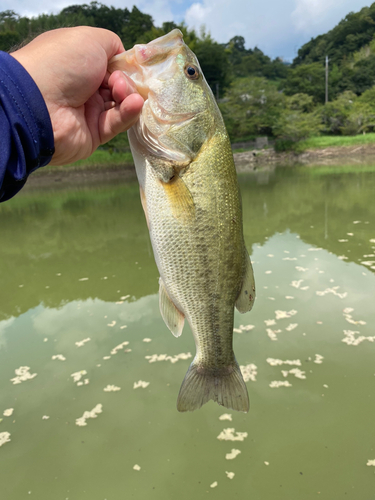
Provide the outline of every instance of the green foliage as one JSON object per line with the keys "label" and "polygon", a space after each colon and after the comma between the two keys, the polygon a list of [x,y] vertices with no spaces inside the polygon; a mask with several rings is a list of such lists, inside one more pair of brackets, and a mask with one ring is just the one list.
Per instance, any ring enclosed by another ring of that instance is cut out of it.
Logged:
{"label": "green foliage", "polygon": [[375,34],[375,2],[369,7],[365,7],[357,13],[350,12],[340,23],[327,33],[314,38],[300,48],[297,56],[293,62],[293,66],[304,64],[309,64],[315,62],[319,62],[323,63],[327,54],[333,63],[339,64],[346,59],[354,52],[359,50],[365,45],[369,44],[372,40]]}
{"label": "green foliage", "polygon": [[234,80],[230,86],[223,101],[220,106],[231,139],[235,140],[243,136],[272,135],[273,127],[282,112],[285,99],[284,95],[278,91],[276,86],[268,81],[264,78],[256,77],[248,77]]}
{"label": "green foliage", "polygon": [[233,76],[238,77],[254,76],[265,77],[273,80],[286,78],[287,72],[287,67],[281,59],[277,58],[272,61],[269,57],[264,54],[259,48],[249,49],[245,49],[245,39],[240,36],[235,36],[225,45],[228,56]]}
{"label": "green foliage", "polygon": [[320,102],[324,102],[325,96],[325,70],[323,65],[319,62],[315,62],[310,64],[302,64],[294,68],[291,68],[288,74],[284,87],[285,94],[290,95],[297,93],[302,93],[307,94],[313,97],[316,103]]}
{"label": "green foliage", "polygon": [[313,135],[318,135],[320,130],[320,117],[313,111],[314,105],[312,97],[306,94],[301,93],[285,98],[285,105],[273,128],[273,133],[277,139],[276,144],[276,150],[280,150],[295,149],[296,143]]}

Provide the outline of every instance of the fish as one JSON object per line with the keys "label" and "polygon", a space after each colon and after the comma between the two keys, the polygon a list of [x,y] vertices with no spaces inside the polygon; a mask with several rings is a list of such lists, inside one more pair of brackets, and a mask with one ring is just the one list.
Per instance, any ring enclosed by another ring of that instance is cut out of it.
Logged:
{"label": "fish", "polygon": [[227,408],[245,412],[249,411],[249,395],[233,350],[234,307],[242,314],[252,309],[255,297],[255,285],[252,264],[244,243],[241,200],[231,146],[221,113],[211,90],[205,79],[196,56],[184,42],[181,30],[175,30],[146,44],[139,44],[110,60],[108,68],[110,73],[119,69],[132,79],[137,90],[145,100],[140,117],[128,132],[129,141],[139,183],[141,200],[159,273],[159,303],[161,315],[166,325],[175,337],[180,337],[186,319],[190,326],[196,344],[196,354],[184,378],[177,399],[177,409],[181,412],[196,410],[211,400]]}

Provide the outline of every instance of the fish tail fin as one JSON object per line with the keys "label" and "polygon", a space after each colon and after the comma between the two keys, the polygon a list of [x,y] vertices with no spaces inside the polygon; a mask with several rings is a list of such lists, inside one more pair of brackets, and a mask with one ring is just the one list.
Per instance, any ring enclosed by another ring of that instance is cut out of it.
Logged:
{"label": "fish tail fin", "polygon": [[198,365],[193,362],[190,366],[186,374],[181,386],[177,401],[177,408],[179,412],[192,411],[198,409],[207,402],[212,399],[220,405],[238,411],[249,412],[249,399],[247,389],[237,362],[235,360],[232,365],[218,369],[213,372]]}

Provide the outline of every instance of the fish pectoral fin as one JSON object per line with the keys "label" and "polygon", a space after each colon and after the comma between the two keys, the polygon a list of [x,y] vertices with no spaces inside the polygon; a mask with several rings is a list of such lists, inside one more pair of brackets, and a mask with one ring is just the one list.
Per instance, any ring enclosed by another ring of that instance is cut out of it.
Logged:
{"label": "fish pectoral fin", "polygon": [[243,281],[240,293],[235,304],[236,308],[240,313],[244,313],[250,311],[253,306],[255,298],[255,284],[253,270],[249,255],[245,248],[245,269],[244,274]]}
{"label": "fish pectoral fin", "polygon": [[159,305],[161,314],[164,321],[166,325],[170,330],[175,337],[179,337],[181,335],[184,325],[184,321],[185,317],[177,308],[170,298],[165,288],[165,286],[161,278],[159,280]]}
{"label": "fish pectoral fin", "polygon": [[163,186],[171,209],[172,215],[177,219],[185,223],[195,219],[195,204],[191,193],[182,178],[177,173],[168,183],[163,182]]}

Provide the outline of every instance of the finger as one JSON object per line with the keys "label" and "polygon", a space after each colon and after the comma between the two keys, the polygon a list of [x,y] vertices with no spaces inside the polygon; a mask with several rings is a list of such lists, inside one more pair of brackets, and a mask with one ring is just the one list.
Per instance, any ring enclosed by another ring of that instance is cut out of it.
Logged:
{"label": "finger", "polygon": [[123,72],[118,70],[110,75],[108,82],[108,86],[112,93],[113,98],[116,102],[120,103],[128,96],[133,93],[137,92],[134,84],[130,78],[126,76]]}
{"label": "finger", "polygon": [[117,106],[101,113],[99,120],[99,131],[101,144],[106,143],[118,134],[127,130],[135,123],[139,116],[144,102],[140,94],[134,93],[125,98],[120,105]]}

